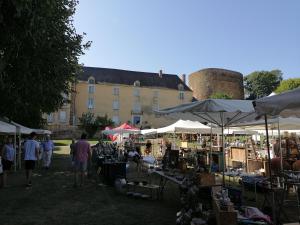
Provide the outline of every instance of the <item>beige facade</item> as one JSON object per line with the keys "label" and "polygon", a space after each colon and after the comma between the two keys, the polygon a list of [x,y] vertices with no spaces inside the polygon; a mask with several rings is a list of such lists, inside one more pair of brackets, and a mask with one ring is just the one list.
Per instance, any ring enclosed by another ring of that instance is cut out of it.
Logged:
{"label": "beige facade", "polygon": [[[119,74],[115,74],[113,82],[103,82],[103,74],[99,75],[98,68],[90,68],[96,69],[98,73],[94,76],[87,72],[84,77],[80,77],[74,88],[75,92],[70,98],[71,103],[65,105],[56,112],[47,115],[48,129],[53,131],[58,130],[67,130],[79,124],[79,119],[83,113],[91,112],[98,116],[102,116],[106,115],[118,125],[129,121],[138,127],[152,127],[156,128],[170,124],[175,121],[164,117],[156,117],[154,110],[175,106],[184,103],[191,102],[193,98],[193,93],[177,75],[163,75],[160,71],[160,74],[146,74],[138,72],[142,74],[135,75],[138,80],[133,79],[131,74],[136,72],[124,71],[130,73],[125,75],[133,80],[129,82],[119,77]],[[104,69],[106,73],[108,69]],[[120,73],[125,72],[120,70]]]}
{"label": "beige facade", "polygon": [[115,122],[115,124],[120,124],[128,121],[139,126],[143,126],[148,125],[152,127],[160,127],[169,123],[165,119],[156,117],[153,111],[161,108],[165,108],[192,101],[192,91],[183,91],[164,88],[132,86],[120,84],[104,84],[99,83],[93,84],[89,84],[89,82],[81,81],[76,86],[75,113],[76,121],[84,113],[88,112],[88,111],[100,116],[104,116],[105,114]]}
{"label": "beige facade", "polygon": [[70,111],[71,113],[70,109],[71,105],[69,104],[65,104],[56,112],[54,112],[48,115],[45,115],[45,119],[47,120],[48,128],[49,129],[53,131],[60,130],[62,130],[70,128]]}

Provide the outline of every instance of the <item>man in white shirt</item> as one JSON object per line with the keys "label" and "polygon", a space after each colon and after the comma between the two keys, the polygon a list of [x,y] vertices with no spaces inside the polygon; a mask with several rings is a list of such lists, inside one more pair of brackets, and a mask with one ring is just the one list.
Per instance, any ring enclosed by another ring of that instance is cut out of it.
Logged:
{"label": "man in white shirt", "polygon": [[30,135],[30,139],[28,139],[25,143],[24,148],[25,152],[25,156],[24,158],[25,162],[26,176],[27,187],[30,187],[32,184],[31,177],[32,179],[32,171],[35,167],[35,162],[38,160],[39,156],[39,143],[35,140],[36,138],[36,133],[34,132],[33,131]]}
{"label": "man in white shirt", "polygon": [[42,144],[43,150],[43,165],[45,169],[49,169],[51,163],[51,159],[54,148],[54,144],[52,140],[50,140],[50,135],[47,135],[46,138],[46,142],[45,140]]}

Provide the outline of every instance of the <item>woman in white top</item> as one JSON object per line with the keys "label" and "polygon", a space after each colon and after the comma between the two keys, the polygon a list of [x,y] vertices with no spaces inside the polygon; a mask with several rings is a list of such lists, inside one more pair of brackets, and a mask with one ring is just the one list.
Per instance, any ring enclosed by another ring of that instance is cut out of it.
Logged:
{"label": "woman in white top", "polygon": [[7,187],[7,174],[13,164],[15,156],[15,149],[14,147],[12,137],[8,138],[6,143],[3,147],[2,151],[2,155],[3,173],[3,187]]}

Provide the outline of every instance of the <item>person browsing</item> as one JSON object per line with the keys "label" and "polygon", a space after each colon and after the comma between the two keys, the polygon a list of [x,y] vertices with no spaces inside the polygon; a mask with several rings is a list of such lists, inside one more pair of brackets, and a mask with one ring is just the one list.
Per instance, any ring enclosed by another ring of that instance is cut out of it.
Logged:
{"label": "person browsing", "polygon": [[24,157],[25,162],[26,178],[26,186],[28,187],[32,186],[32,172],[35,168],[36,161],[38,160],[39,156],[39,143],[35,140],[37,136],[35,132],[33,132],[30,134],[30,138],[25,142],[24,147],[25,154]]}

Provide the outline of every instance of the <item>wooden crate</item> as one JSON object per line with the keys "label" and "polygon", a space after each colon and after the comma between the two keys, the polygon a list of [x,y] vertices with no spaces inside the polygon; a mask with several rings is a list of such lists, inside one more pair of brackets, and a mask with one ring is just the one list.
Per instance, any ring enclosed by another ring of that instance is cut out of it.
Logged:
{"label": "wooden crate", "polygon": [[214,197],[213,199],[213,206],[215,213],[216,217],[217,225],[237,225],[237,211],[234,210],[226,211],[220,209],[218,202]]}

